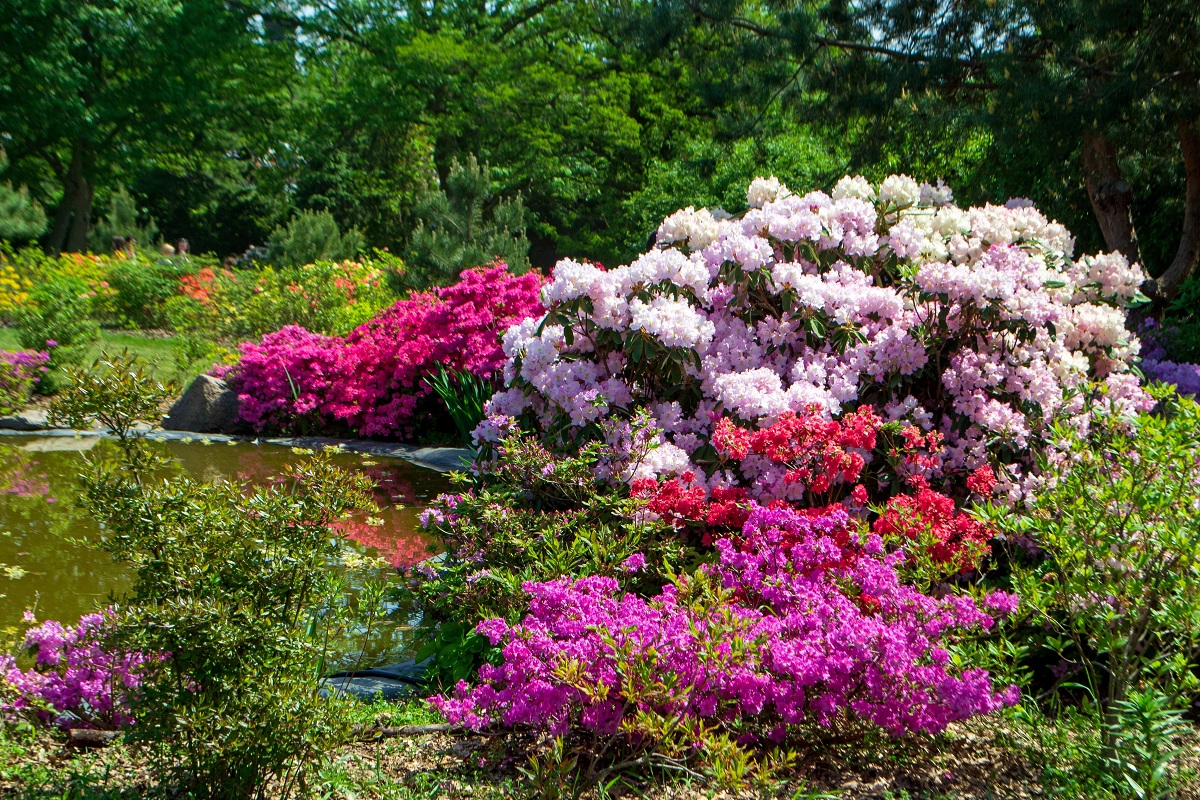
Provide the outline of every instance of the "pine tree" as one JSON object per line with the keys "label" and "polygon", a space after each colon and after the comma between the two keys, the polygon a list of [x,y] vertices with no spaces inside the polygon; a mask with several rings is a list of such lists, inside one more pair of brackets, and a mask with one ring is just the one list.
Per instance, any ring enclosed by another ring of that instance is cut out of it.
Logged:
{"label": "pine tree", "polygon": [[514,198],[498,198],[492,194],[491,168],[486,164],[481,165],[472,154],[463,164],[454,159],[443,186],[428,191],[418,204],[415,216],[420,220],[411,237],[406,260],[408,269],[403,280],[411,288],[421,289],[454,282],[461,271],[502,260],[514,274],[521,274],[529,269],[529,242],[526,236],[526,212],[520,194]]}
{"label": "pine tree", "polygon": [[285,265],[296,266],[322,261],[340,261],[354,258],[364,247],[364,238],[361,232],[355,228],[342,232],[332,214],[326,210],[316,212],[304,210],[285,227],[277,228],[272,236],[270,246],[273,260]]}

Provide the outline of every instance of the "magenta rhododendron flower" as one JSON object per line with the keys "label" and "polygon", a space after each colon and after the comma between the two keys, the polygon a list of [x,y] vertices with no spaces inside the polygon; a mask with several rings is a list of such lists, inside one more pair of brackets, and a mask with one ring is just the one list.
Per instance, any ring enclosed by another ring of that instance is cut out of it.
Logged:
{"label": "magenta rhododendron flower", "polygon": [[[0,655],[0,678],[14,690],[11,696],[0,695],[0,712],[17,713],[30,711],[65,728],[78,727],[114,728],[133,723],[128,708],[129,695],[141,684],[141,673],[149,658],[143,653],[116,653],[105,647],[104,638],[108,611],[86,615],[73,627],[65,627],[59,622],[50,620],[28,630],[24,640],[25,646],[35,651],[35,665],[27,670],[21,670],[12,656]],[[25,621],[32,622],[32,614],[26,612]]]}
{"label": "magenta rhododendron flower", "polygon": [[901,583],[895,569],[904,556],[886,553],[878,537],[863,530],[839,507],[808,515],[791,509],[754,507],[741,533],[716,542],[720,564],[695,576],[682,578],[652,599],[619,593],[614,578],[592,577],[526,584],[531,606],[527,617],[511,628],[501,620],[485,620],[477,629],[494,644],[503,643],[504,664],[481,667],[479,686],[459,685],[453,694],[431,700],[451,721],[479,729],[494,722],[544,728],[561,735],[572,723],[598,733],[612,733],[637,706],[665,715],[678,714],[716,724],[739,718],[759,722],[779,739],[791,724],[810,723],[826,726],[846,717],[872,723],[894,735],[910,731],[938,732],[951,722],[1015,703],[1017,687],[994,688],[986,670],[952,668],[948,648],[959,635],[991,627],[993,620],[965,596],[931,597]]}
{"label": "magenta rhododendron flower", "polygon": [[501,265],[462,272],[460,283],[405,299],[344,337],[319,335],[293,325],[241,346],[241,361],[227,376],[240,397],[242,418],[259,430],[289,428],[304,419],[348,426],[361,436],[411,436],[411,423],[418,401],[432,392],[423,379],[435,372],[437,365],[483,377],[499,373],[505,358],[498,341],[505,330],[536,312],[542,279],[536,272],[514,277]]}

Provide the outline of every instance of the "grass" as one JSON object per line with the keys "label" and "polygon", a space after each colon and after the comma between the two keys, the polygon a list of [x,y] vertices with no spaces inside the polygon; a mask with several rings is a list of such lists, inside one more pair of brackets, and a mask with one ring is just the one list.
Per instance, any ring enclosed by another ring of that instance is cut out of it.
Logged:
{"label": "grass", "polygon": [[[134,331],[101,330],[99,340],[88,350],[84,363],[90,363],[106,352],[113,353],[126,349],[146,360],[154,377],[161,380],[174,380],[180,384],[181,390],[208,365],[203,361],[196,361],[181,369],[178,363],[184,348],[184,339],[176,336],[156,336]],[[0,328],[0,350],[21,350],[15,328]]]}

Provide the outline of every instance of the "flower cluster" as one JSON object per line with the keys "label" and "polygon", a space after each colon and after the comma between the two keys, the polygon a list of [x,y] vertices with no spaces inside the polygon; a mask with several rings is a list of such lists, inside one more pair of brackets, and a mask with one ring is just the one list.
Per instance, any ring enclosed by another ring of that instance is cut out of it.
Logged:
{"label": "flower cluster", "polygon": [[[776,741],[784,740],[793,726],[861,721],[896,735],[910,731],[940,731],[950,722],[997,709],[1016,701],[1016,687],[996,691],[986,670],[954,668],[948,646],[960,635],[989,628],[993,620],[965,596],[931,597],[901,583],[895,571],[903,556],[885,553],[880,537],[863,531],[842,508],[807,514],[790,509],[753,507],[741,535],[718,540],[719,565],[673,583],[652,599],[619,593],[612,577],[594,577],[527,584],[530,613],[511,629],[501,618],[483,621],[477,629],[495,644],[503,644],[504,664],[480,668],[481,685],[459,684],[454,695],[432,700],[449,720],[477,728],[493,723],[539,726],[561,735],[572,724],[603,735],[625,730],[646,712],[716,725],[739,722],[745,732],[747,723]],[[998,595],[986,602],[1001,614],[1013,611],[1013,597]]]}
{"label": "flower cluster", "polygon": [[348,427],[362,436],[408,436],[419,400],[432,392],[424,380],[439,364],[487,378],[499,371],[505,358],[498,343],[501,332],[535,312],[542,279],[534,273],[518,277],[508,273],[503,265],[465,271],[456,285],[404,299],[344,337],[316,334],[294,325],[241,345],[241,360],[229,377],[240,396],[242,418],[260,430],[289,428],[306,419]]}
{"label": "flower cluster", "polygon": [[[1137,297],[1143,271],[1117,254],[1073,258],[1074,239],[1025,200],[966,209],[955,206],[949,189],[894,175],[876,187],[860,177],[842,179],[831,193],[794,194],[773,178],[755,180],[748,194],[749,210],[739,219],[718,219],[703,209],[686,208],[663,222],[655,249],[614,270],[565,259],[542,292],[543,317],[524,321],[504,337],[506,390],[491,400],[492,415],[527,416],[563,447],[603,436],[602,422],[650,409],[659,427],[658,448],[634,479],[674,480],[689,472],[702,492],[735,485],[764,500],[795,496],[810,484],[836,483],[860,468],[854,456],[842,466],[823,463],[780,470],[767,458],[736,471],[715,468],[711,456],[721,419],[763,429],[783,419],[838,418],[860,410],[938,438],[940,447],[909,470],[960,493],[964,476],[984,464],[995,468],[1000,500],[1018,502],[1036,483],[1035,454],[1048,445],[1048,430],[1057,419],[1085,429],[1090,419],[1086,394],[1104,383],[1104,404],[1135,412],[1151,405],[1131,368],[1140,343],[1124,329],[1125,307]],[[878,455],[857,452],[868,465]]]}
{"label": "flower cluster", "polygon": [[1141,368],[1148,379],[1174,385],[1180,394],[1200,395],[1200,364],[1188,363],[1172,359],[1161,339],[1161,330],[1155,321],[1151,319],[1144,323],[1141,331],[1148,345],[1143,352]]}
{"label": "flower cluster", "polygon": [[[85,615],[73,629],[55,621],[47,621],[26,631],[25,645],[36,652],[35,665],[28,670],[21,670],[11,656],[0,655],[0,678],[7,682],[10,692],[0,693],[0,711],[11,713],[31,712],[64,728],[79,727],[115,728],[134,722],[128,711],[130,693],[141,684],[141,674],[147,662],[146,655],[138,653],[115,654],[104,648],[103,635],[108,621],[107,612]],[[26,621],[32,621],[32,615],[27,612]]]}
{"label": "flower cluster", "polygon": [[0,350],[0,414],[10,414],[23,408],[28,403],[35,385],[46,371],[50,356],[48,352],[23,350],[13,352]]}
{"label": "flower cluster", "polygon": [[[956,512],[954,500],[931,490],[920,475],[910,479],[916,490],[915,495],[900,495],[891,499],[882,513],[873,524],[873,530],[887,541],[898,542],[903,545],[913,542],[924,544],[922,551],[927,552],[935,564],[950,564],[962,569],[974,568],[981,556],[989,551],[989,543],[995,534],[992,530],[966,514]],[[982,467],[968,478],[968,484],[989,494],[995,483],[995,478],[987,467]],[[905,547],[906,551],[913,552],[915,548]]]}

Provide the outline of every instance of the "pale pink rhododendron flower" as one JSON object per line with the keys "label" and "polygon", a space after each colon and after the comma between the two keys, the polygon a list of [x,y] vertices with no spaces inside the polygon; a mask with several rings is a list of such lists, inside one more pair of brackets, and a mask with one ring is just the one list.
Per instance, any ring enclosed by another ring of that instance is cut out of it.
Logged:
{"label": "pale pink rhododendron flower", "polygon": [[[1132,369],[1141,344],[1125,327],[1125,308],[1138,297],[1144,272],[1117,253],[1075,257],[1072,234],[1025,201],[968,208],[955,206],[950,188],[893,175],[877,186],[860,177],[845,177],[831,193],[796,194],[773,178],[757,179],[748,191],[749,210],[739,218],[719,219],[690,207],[672,215],[659,228],[656,247],[627,266],[605,269],[568,260],[560,262],[540,295],[543,317],[522,321],[504,335],[506,388],[489,402],[490,419],[479,435],[486,442],[503,417],[524,417],[570,448],[596,435],[607,419],[631,419],[638,409],[675,406],[678,413],[656,418],[658,443],[668,455],[648,461],[624,478],[672,480],[687,472],[701,492],[738,485],[755,498],[801,500],[808,487],[804,480],[781,493],[785,468],[761,460],[715,465],[711,448],[715,421],[727,416],[748,427],[769,427],[786,414],[818,409],[830,420],[869,407],[879,418],[940,435],[940,445],[928,460],[906,466],[899,478],[918,473],[932,486],[960,498],[965,477],[985,464],[995,471],[998,502],[1018,502],[1037,481],[1036,455],[1051,447],[1046,435],[1056,420],[1086,431],[1092,411],[1085,396],[1102,386],[1099,405],[1129,413],[1153,406]],[[861,453],[874,471],[881,453]]]}

